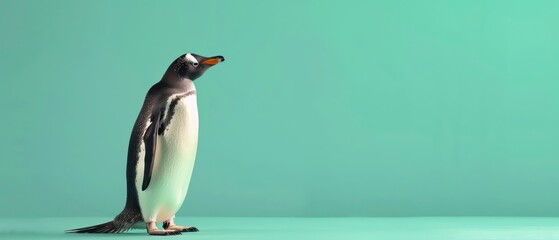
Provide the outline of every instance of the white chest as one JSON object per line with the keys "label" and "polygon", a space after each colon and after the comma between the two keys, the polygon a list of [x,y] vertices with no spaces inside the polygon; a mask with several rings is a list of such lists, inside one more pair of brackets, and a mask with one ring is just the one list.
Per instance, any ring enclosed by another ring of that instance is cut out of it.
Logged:
{"label": "white chest", "polygon": [[150,184],[146,190],[141,191],[141,185],[143,178],[143,161],[140,159],[137,169],[137,177],[136,182],[141,209],[145,219],[160,222],[172,217],[178,210],[182,204],[187,192],[192,174],[196,155],[198,139],[198,113],[197,108],[196,95],[194,94],[180,99],[176,104],[172,110],[168,108],[168,112],[163,115],[172,114],[172,118],[161,135],[158,136],[152,176]]}
{"label": "white chest", "polygon": [[160,139],[163,146],[168,148],[163,151],[167,150],[173,153],[184,153],[184,151],[191,152],[192,148],[197,146],[199,125],[196,95],[190,95],[179,100],[174,109],[168,111],[166,115],[170,115],[173,110],[171,119],[168,125],[158,139]]}

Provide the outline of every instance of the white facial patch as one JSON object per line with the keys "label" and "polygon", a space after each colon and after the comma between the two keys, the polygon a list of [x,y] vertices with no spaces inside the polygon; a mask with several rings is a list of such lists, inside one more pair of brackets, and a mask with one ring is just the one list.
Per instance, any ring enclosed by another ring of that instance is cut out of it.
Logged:
{"label": "white facial patch", "polygon": [[198,63],[198,62],[194,56],[193,56],[189,53],[185,55],[185,59],[187,62],[194,63]]}

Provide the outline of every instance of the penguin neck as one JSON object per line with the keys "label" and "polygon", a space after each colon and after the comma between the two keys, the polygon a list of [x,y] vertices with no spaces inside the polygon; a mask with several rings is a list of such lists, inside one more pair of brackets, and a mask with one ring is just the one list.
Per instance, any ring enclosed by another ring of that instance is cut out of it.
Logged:
{"label": "penguin neck", "polygon": [[175,73],[171,73],[167,72],[163,77],[160,82],[166,86],[173,88],[179,89],[182,91],[187,92],[191,90],[196,90],[195,86],[193,81],[187,78],[181,78],[177,76],[179,75]]}
{"label": "penguin neck", "polygon": [[193,91],[197,90],[196,89],[193,81],[189,79],[185,78],[180,80],[181,84],[180,88],[186,92]]}

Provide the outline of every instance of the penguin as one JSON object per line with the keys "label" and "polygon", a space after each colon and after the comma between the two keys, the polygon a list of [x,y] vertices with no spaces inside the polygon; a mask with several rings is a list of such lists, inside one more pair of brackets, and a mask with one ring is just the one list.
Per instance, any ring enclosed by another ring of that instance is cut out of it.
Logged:
{"label": "penguin", "polygon": [[[195,232],[199,230],[195,227],[189,226],[179,226],[174,223],[174,216],[181,206],[187,193],[195,161],[198,139],[198,117],[196,91],[194,81],[204,74],[207,69],[220,63],[226,59],[222,56],[206,57],[191,53],[180,55],[173,61],[164,74],[161,80],[152,86],[147,93],[142,107],[133,128],[129,143],[126,172],[127,184],[127,195],[125,207],[112,221],[92,226],[69,230],[65,232],[72,233],[121,233],[132,228],[146,228],[149,235],[176,235],[182,232]],[[164,223],[162,231],[156,225],[160,223]]]}

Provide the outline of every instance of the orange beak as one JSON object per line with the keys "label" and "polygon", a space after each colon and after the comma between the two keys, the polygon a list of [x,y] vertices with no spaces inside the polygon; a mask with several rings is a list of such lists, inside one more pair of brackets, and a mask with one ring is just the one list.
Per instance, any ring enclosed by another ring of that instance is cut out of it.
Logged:
{"label": "orange beak", "polygon": [[224,59],[223,57],[212,57],[214,58],[210,58],[202,62],[202,64],[209,65],[215,65],[225,60]]}

